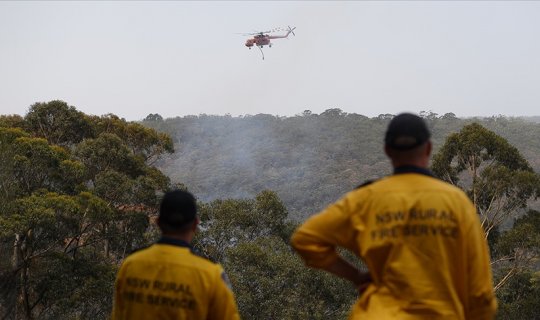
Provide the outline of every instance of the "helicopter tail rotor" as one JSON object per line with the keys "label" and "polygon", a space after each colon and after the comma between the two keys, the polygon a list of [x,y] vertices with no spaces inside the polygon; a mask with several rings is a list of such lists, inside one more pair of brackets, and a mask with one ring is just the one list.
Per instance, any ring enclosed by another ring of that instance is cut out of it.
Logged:
{"label": "helicopter tail rotor", "polygon": [[289,25],[288,28],[289,33],[292,33],[295,37],[294,29],[295,31],[296,27],[291,28]]}

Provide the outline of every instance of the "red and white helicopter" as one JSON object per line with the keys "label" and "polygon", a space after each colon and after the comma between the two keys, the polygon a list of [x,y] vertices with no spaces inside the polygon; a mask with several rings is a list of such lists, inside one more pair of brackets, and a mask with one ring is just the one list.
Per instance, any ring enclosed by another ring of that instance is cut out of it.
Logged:
{"label": "red and white helicopter", "polygon": [[[254,46],[256,46],[261,50],[263,61],[264,59],[264,54],[262,49],[266,44],[268,47],[272,47],[271,39],[288,38],[289,34],[295,35],[293,31],[297,28],[288,26],[288,29],[283,29],[279,28],[267,31],[262,32],[250,33],[243,35],[249,35],[254,36],[246,40],[245,46],[250,49]],[[278,32],[281,31],[286,31],[286,34],[282,35],[271,35],[271,33]]]}

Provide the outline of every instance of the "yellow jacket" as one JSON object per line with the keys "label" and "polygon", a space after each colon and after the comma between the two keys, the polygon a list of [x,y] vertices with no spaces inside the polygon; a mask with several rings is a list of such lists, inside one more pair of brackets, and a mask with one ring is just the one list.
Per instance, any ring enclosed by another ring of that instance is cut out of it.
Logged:
{"label": "yellow jacket", "polygon": [[220,265],[213,263],[192,253],[188,244],[182,241],[166,238],[162,238],[158,243],[134,253],[125,259],[117,275],[112,316],[112,320],[123,319],[135,320],[140,319],[187,319],[191,320],[208,319],[239,319],[237,308],[232,291],[228,288],[228,281],[223,270]]}
{"label": "yellow jacket", "polygon": [[351,192],[319,214],[309,218],[293,235],[291,243],[309,266],[319,267],[331,264],[337,256],[336,246],[343,247],[353,252],[367,264],[373,281],[353,307],[351,319],[492,319],[497,307],[492,284],[492,277],[487,246],[477,213],[472,203],[460,189],[432,177],[418,168],[411,168],[403,173],[390,176]]}

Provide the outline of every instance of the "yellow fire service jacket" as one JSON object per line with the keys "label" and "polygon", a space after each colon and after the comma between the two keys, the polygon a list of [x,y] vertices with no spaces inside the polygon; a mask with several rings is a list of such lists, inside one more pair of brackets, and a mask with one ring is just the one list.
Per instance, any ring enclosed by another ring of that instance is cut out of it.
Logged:
{"label": "yellow fire service jacket", "polygon": [[239,319],[236,303],[232,292],[229,287],[227,278],[221,266],[192,253],[189,244],[179,240],[167,238],[163,238],[155,244],[145,249],[136,252],[126,258],[117,275],[112,316],[112,320],[123,319],[135,320],[140,319],[179,319],[186,320],[221,319],[225,320]]}
{"label": "yellow fire service jacket", "polygon": [[395,174],[354,190],[320,213],[311,217],[293,233],[292,245],[309,266],[322,267],[331,264],[337,256],[336,246],[343,247],[353,252],[366,263],[373,281],[354,305],[350,319],[401,319],[458,319],[492,319],[497,307],[492,284],[492,277],[487,245],[475,208],[466,195],[458,188],[432,177],[428,170],[414,167],[396,168]]}

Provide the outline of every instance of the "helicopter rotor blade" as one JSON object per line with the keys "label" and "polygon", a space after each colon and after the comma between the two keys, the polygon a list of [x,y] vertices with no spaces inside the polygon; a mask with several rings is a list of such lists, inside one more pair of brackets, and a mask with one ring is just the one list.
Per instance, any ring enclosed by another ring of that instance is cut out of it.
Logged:
{"label": "helicopter rotor blade", "polygon": [[295,37],[294,29],[295,31],[296,27],[290,28],[292,27],[288,26],[288,31],[290,31]]}
{"label": "helicopter rotor blade", "polygon": [[248,33],[245,35],[262,35],[273,32],[271,31],[261,31],[263,32],[258,32]]}
{"label": "helicopter rotor blade", "polygon": [[291,28],[289,25],[288,28],[278,27],[270,30],[264,31],[254,31],[250,33],[236,33],[246,36],[259,35],[263,35],[276,32],[285,31],[289,31],[294,35],[295,35],[293,30],[297,28],[295,27]]}

